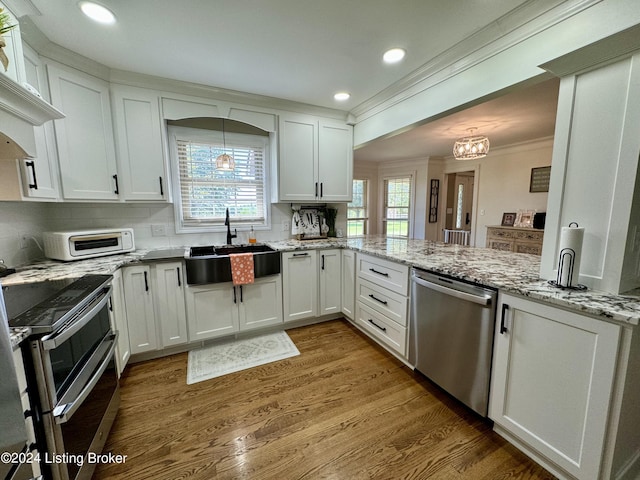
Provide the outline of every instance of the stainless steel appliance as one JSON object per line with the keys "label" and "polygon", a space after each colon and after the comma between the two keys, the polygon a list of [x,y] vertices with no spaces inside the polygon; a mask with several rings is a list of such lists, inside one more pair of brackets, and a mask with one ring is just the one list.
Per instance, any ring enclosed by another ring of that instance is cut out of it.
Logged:
{"label": "stainless steel appliance", "polygon": [[21,462],[21,456],[24,457],[27,452],[27,436],[17,377],[14,364],[8,326],[7,315],[5,310],[2,292],[0,291],[0,415],[0,451],[3,455],[0,465],[0,479],[5,480],[17,478],[25,478],[25,473],[30,477],[31,468],[29,463]]}
{"label": "stainless steel appliance", "polygon": [[497,291],[489,288],[462,282],[414,268],[411,275],[410,348],[409,360],[415,368],[452,395],[483,416],[487,415]]}
{"label": "stainless steel appliance", "polygon": [[34,406],[39,420],[36,435],[40,443],[41,463],[45,475],[56,480],[90,479],[96,464],[87,460],[90,452],[100,454],[119,407],[119,393],[114,354],[118,332],[112,332],[107,305],[111,294],[111,275],[88,275],[78,279],[42,282],[5,287],[10,326],[30,326],[35,334],[28,341],[27,347],[31,361],[27,368],[29,387],[37,394]]}
{"label": "stainless steel appliance", "polygon": [[125,253],[135,250],[134,234],[132,228],[119,228],[115,229],[86,230],[70,231],[44,232],[43,237],[45,254],[48,258],[66,261],[70,261],[102,256]]}

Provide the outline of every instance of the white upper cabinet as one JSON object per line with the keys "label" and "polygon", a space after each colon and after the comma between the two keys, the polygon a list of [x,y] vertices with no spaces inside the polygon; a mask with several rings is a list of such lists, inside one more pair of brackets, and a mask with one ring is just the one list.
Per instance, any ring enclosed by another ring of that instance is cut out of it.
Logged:
{"label": "white upper cabinet", "polygon": [[352,143],[352,127],[343,123],[299,115],[280,117],[279,126],[278,193],[277,200],[284,202],[294,201],[299,202],[322,202],[351,201],[352,195],[353,160]]}
{"label": "white upper cabinet", "polygon": [[[47,122],[40,126],[34,126],[34,131],[37,157],[20,160],[21,173],[23,188],[23,194],[25,198],[42,200],[47,199],[55,199],[59,198],[58,174],[57,155],[54,138],[53,123]],[[45,100],[49,98],[45,71],[44,66],[36,52],[26,45],[23,46],[26,81],[37,90]]]}
{"label": "white upper cabinet", "polygon": [[117,200],[119,196],[119,189],[109,95],[109,85],[104,81],[76,70],[49,62],[47,66],[52,104],[66,113],[66,118],[54,120],[55,132],[58,150],[63,198],[75,200]]}
{"label": "white upper cabinet", "polygon": [[122,197],[126,200],[155,201],[168,201],[170,189],[168,181],[161,120],[158,95],[152,91],[120,85],[112,85],[111,89],[114,115],[119,177]]}

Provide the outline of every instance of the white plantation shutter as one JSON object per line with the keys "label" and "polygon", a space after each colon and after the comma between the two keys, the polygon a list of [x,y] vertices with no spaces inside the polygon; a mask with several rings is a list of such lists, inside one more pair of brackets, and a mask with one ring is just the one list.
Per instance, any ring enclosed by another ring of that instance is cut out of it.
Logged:
{"label": "white plantation shutter", "polygon": [[[225,133],[226,150],[223,145],[221,132],[210,131],[203,134],[201,130],[196,130],[197,134],[190,135],[182,128],[173,130],[179,180],[179,196],[181,217],[181,223],[184,228],[215,226],[223,225],[227,207],[234,225],[266,225],[266,163],[267,139],[261,136]],[[235,161],[235,168],[231,171],[226,171],[216,168],[216,158],[223,153],[231,155]]]}

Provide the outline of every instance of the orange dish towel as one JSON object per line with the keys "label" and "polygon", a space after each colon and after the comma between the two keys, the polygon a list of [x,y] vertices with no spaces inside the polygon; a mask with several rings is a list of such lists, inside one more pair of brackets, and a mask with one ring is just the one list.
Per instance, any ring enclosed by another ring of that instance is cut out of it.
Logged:
{"label": "orange dish towel", "polygon": [[240,254],[231,254],[229,255],[231,267],[232,279],[233,285],[237,285],[250,284],[254,283],[254,268],[253,253],[242,253]]}

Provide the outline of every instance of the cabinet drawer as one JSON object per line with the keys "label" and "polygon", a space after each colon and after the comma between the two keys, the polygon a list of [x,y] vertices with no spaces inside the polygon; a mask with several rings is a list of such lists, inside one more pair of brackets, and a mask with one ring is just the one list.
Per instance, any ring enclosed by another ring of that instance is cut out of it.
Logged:
{"label": "cabinet drawer", "polygon": [[408,267],[397,263],[363,254],[358,254],[357,259],[357,269],[359,277],[389,289],[401,295],[408,295]]}
{"label": "cabinet drawer", "polygon": [[356,323],[362,327],[365,331],[385,344],[403,356],[405,356],[406,344],[406,328],[400,326],[395,322],[365,305],[361,302],[357,302],[356,311]]}
{"label": "cabinet drawer", "polygon": [[407,298],[366,280],[362,279],[358,279],[357,294],[357,299],[367,306],[379,312],[405,328],[407,324]]}

